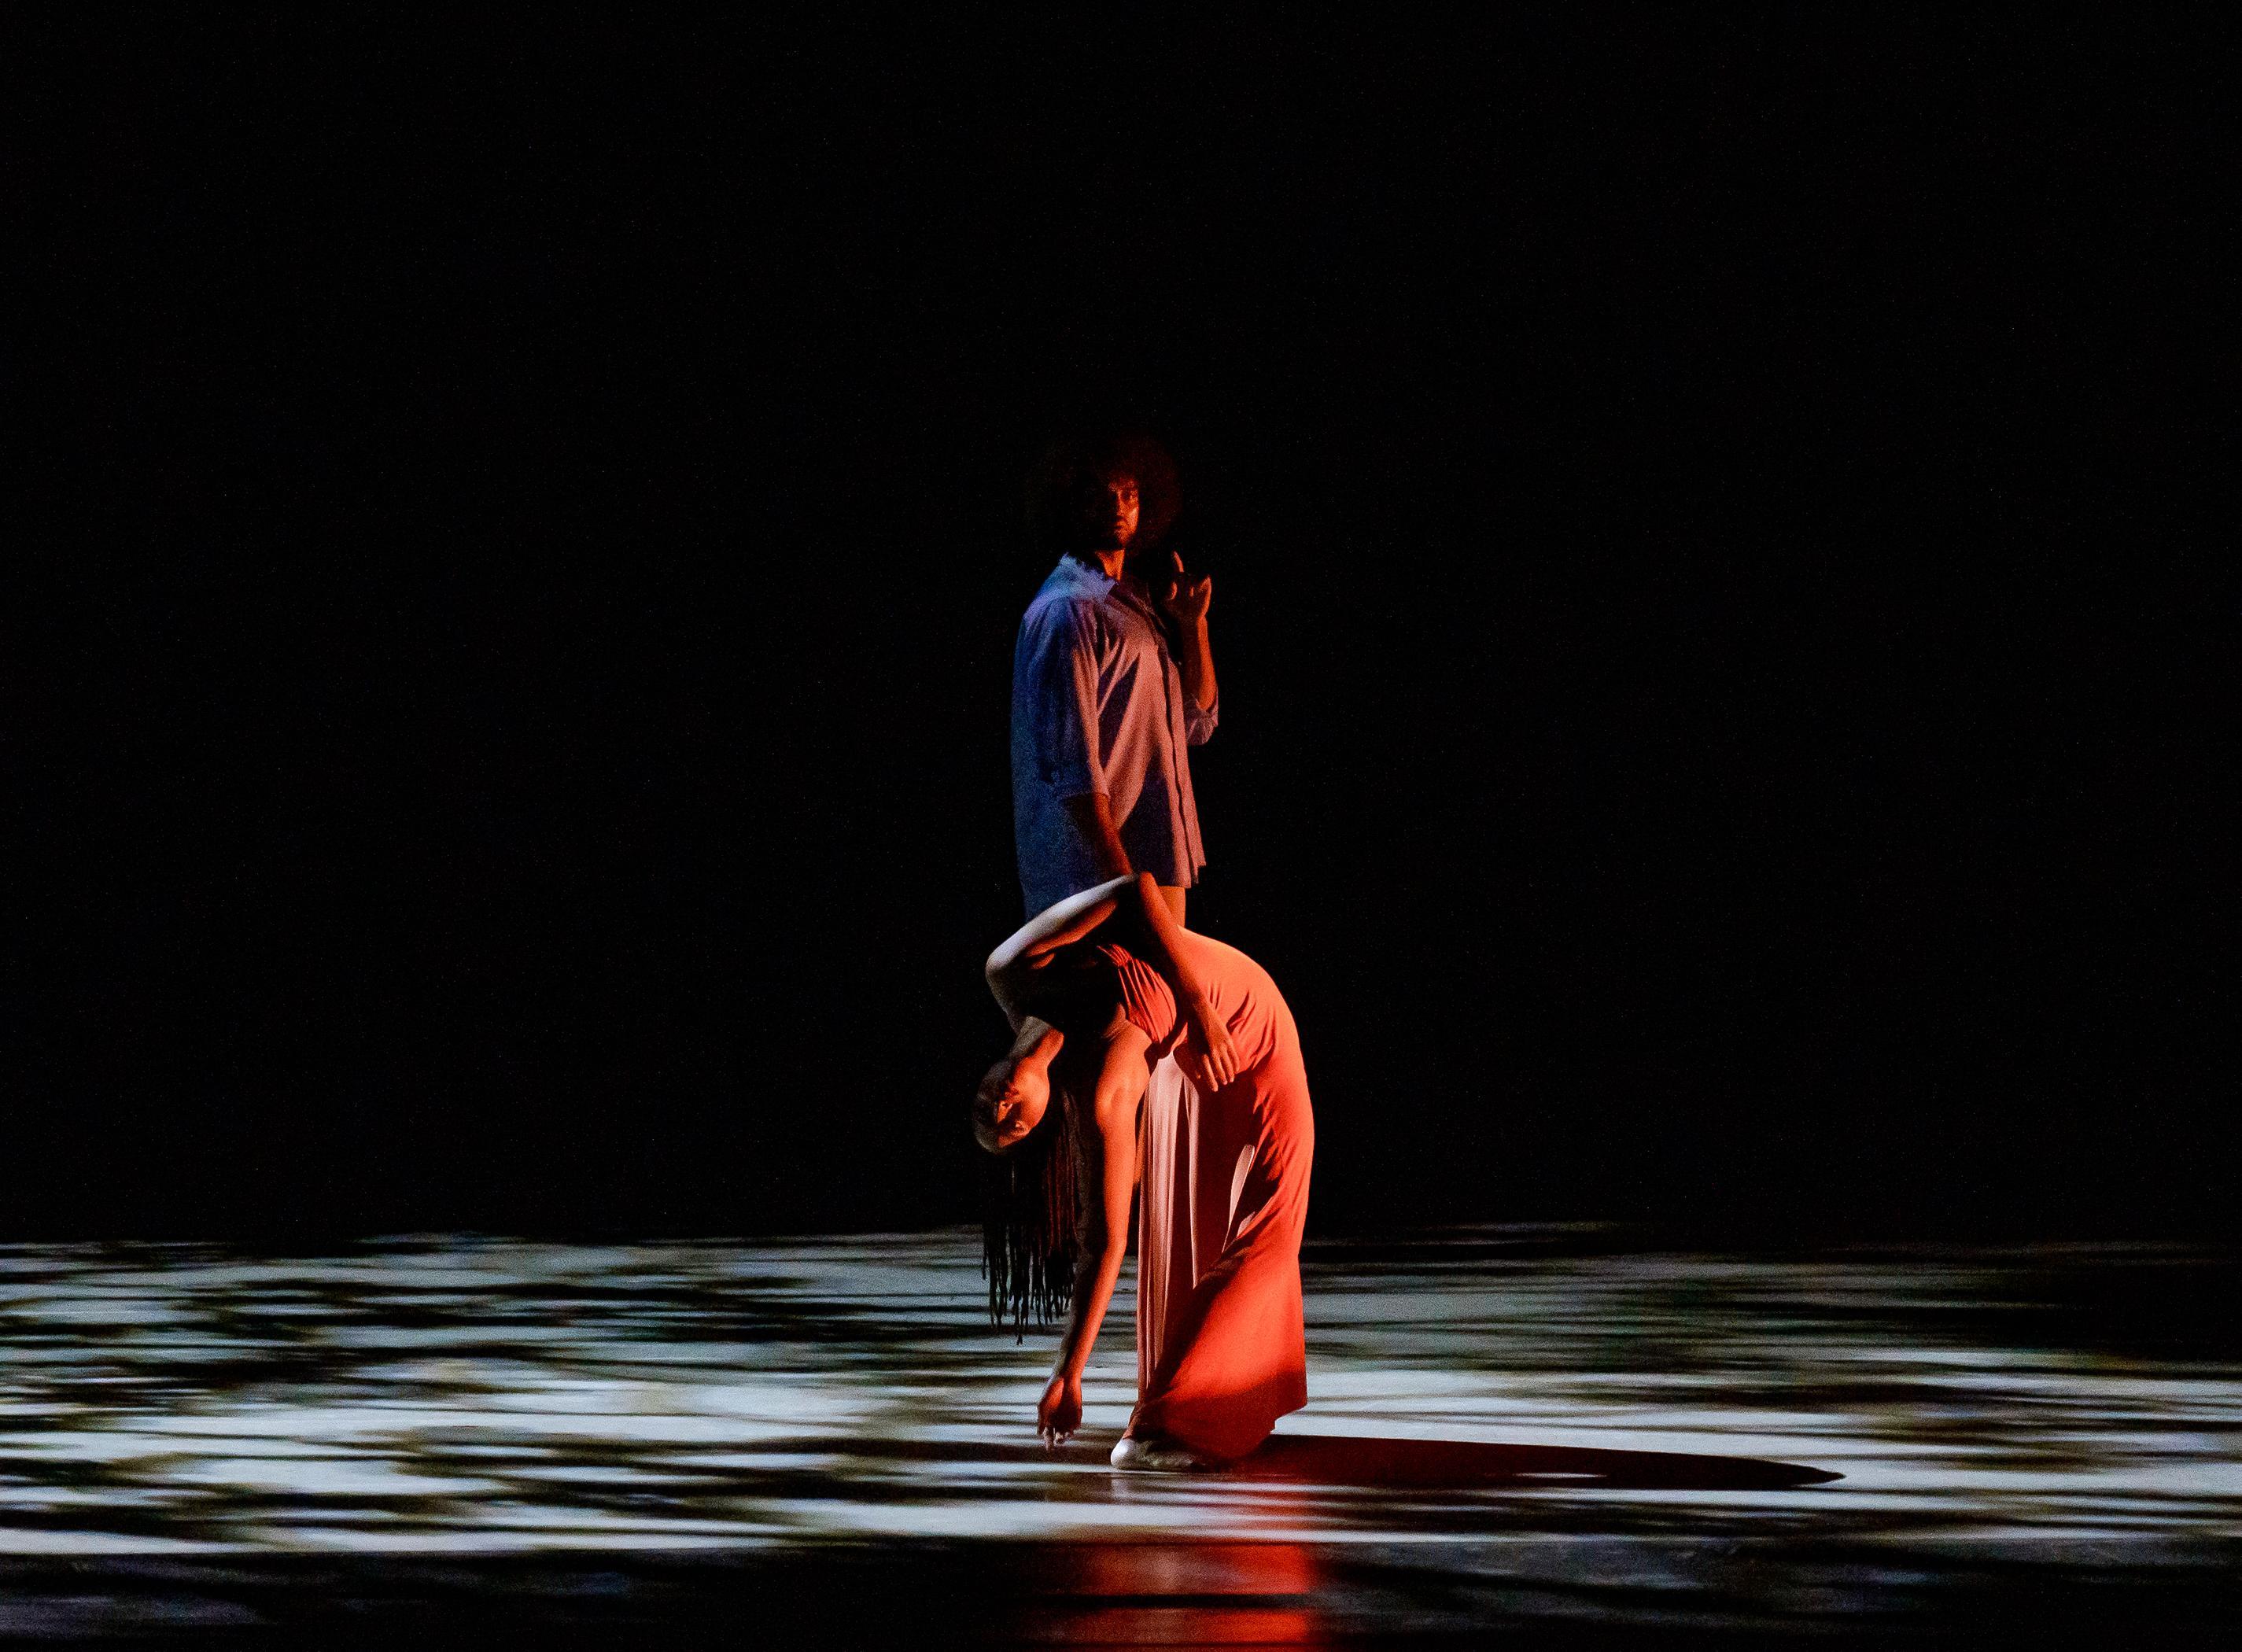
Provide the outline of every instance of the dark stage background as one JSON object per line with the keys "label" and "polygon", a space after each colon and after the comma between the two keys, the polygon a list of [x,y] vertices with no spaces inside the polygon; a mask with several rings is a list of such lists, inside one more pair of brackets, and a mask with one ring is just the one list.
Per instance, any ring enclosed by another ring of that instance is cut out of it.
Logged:
{"label": "dark stage background", "polygon": [[929,1225],[973,1214],[964,1097],[1002,1034],[977,966],[1017,918],[1004,740],[1012,631],[1044,567],[1023,543],[1020,481],[1042,438],[1078,414],[1149,420],[1184,467],[1185,555],[1213,574],[1224,727],[1196,763],[1212,862],[1194,921],[1267,964],[1302,1022],[1320,1122],[1317,1219],[1326,1231],[1400,1221],[1668,1217],[1802,1232],[2176,1231],[2229,1219],[2232,980],[2208,944],[2232,841],[2212,803],[2232,775],[2192,588],[2226,544],[2194,524],[2232,427],[2223,187],[2205,165],[2218,57],[2174,21],[1776,10],[1680,22],[1648,14],[1515,14],[1473,37],[1334,29],[734,35],[553,23],[423,36],[251,11],[225,23],[145,15],[97,44],[57,41],[16,169],[32,281],[17,356],[57,374],[23,409],[88,461],[29,701],[30,884],[62,918],[23,958],[26,1064],[0,1159],[10,1231],[299,1236],[442,1226],[733,1232]]}

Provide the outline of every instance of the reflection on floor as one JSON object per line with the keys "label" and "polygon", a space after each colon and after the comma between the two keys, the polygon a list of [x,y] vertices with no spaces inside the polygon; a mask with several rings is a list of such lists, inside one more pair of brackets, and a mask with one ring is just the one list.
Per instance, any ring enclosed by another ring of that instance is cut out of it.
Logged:
{"label": "reflection on floor", "polygon": [[961,1233],[794,1242],[560,1246],[452,1237],[391,1240],[309,1259],[176,1246],[0,1246],[0,1635],[304,1622],[340,1601],[467,1611],[504,1599],[509,1622],[708,1613],[801,1595],[842,1639],[870,1633],[845,1606],[908,1585],[932,1602],[958,1595],[958,1635],[1144,1641],[1466,1635],[1500,1621],[1788,1629],[1851,1611],[1858,1622],[1928,1620],[1966,1598],[2067,1615],[2151,1600],[2161,1624],[2232,1624],[2242,1514],[2242,1349],[2235,1335],[2236,1257],[2165,1248],[1926,1249],[1753,1258],[1629,1249],[1599,1230],[1480,1229],[1384,1245],[1314,1246],[1307,1263],[1312,1401],[1258,1458],[1225,1474],[1117,1477],[1102,1461],[1131,1399],[1126,1313],[1092,1370],[1084,1436],[1057,1454],[1033,1443],[1030,1414],[1048,1350],[987,1329],[971,1238]]}

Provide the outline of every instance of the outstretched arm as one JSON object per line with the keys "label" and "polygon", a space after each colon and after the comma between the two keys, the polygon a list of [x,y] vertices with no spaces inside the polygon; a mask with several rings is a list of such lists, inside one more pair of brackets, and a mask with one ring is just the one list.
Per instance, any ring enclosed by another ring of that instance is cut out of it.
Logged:
{"label": "outstretched arm", "polygon": [[1141,1030],[1124,1024],[1107,1038],[1094,1094],[1094,1118],[1075,1132],[1080,1200],[1077,1261],[1067,1326],[1062,1336],[1051,1379],[1037,1409],[1037,1428],[1048,1445],[1060,1444],[1079,1427],[1082,1412],[1080,1381],[1112,1295],[1127,1248],[1129,1219],[1137,1176],[1137,1121],[1148,1074],[1144,1055],[1149,1042]]}

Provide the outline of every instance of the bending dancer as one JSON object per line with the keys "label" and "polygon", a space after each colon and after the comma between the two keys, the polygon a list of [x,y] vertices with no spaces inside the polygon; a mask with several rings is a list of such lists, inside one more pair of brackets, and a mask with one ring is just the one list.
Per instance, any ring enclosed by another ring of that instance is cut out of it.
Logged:
{"label": "bending dancer", "polygon": [[1012,1158],[1011,1202],[988,1232],[992,1311],[1067,1308],[1067,1323],[1037,1420],[1048,1445],[1065,1440],[1081,1425],[1081,1378],[1123,1264],[1131,1199],[1140,1180],[1139,1109],[1152,1064],[1175,1052],[1191,1081],[1186,1104],[1165,1133],[1146,1127],[1142,1138],[1138,1405],[1111,1459],[1117,1467],[1190,1467],[1238,1458],[1260,1443],[1278,1417],[1306,1403],[1305,1345],[1299,1264],[1313,1147],[1313,1125],[1296,1025],[1267,972],[1236,948],[1181,930],[1152,876],[1138,872],[1071,896],[1039,914],[990,955],[987,979],[1017,1031],[1012,1051],[987,1073],[976,1097],[975,1132],[983,1148]]}

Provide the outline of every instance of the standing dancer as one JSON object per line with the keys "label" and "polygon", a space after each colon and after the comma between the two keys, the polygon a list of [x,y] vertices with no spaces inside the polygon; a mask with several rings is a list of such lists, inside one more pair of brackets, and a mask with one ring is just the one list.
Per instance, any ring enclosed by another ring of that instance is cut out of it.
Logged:
{"label": "standing dancer", "polygon": [[1171,1246],[1190,1273],[1170,1273],[1165,1293],[1148,1315],[1140,1272],[1138,1403],[1111,1461],[1119,1468],[1188,1468],[1238,1458],[1259,1444],[1278,1417],[1306,1403],[1305,1344],[1299,1260],[1313,1151],[1313,1124],[1298,1036],[1289,1009],[1265,970],[1234,947],[1182,930],[1149,873],[1075,894],[1036,917],[995,950],[985,967],[991,991],[1016,1028],[1014,1047],[983,1078],[974,1104],[975,1134],[986,1150],[1015,1157],[1014,1200],[989,1235],[992,1306],[1019,1318],[1064,1293],[1069,1313],[1053,1373],[1037,1409],[1037,1429],[1054,1446],[1081,1425],[1081,1379],[1121,1267],[1139,1159],[1138,1111],[1151,1064],[1180,1051],[1196,1092],[1169,1175],[1145,1165],[1140,1201],[1146,1246]]}
{"label": "standing dancer", "polygon": [[1185,897],[1205,864],[1187,749],[1209,739],[1218,720],[1218,698],[1206,629],[1212,581],[1185,575],[1177,557],[1158,563],[1158,542],[1178,508],[1171,463],[1148,440],[1056,450],[1037,477],[1035,514],[1041,537],[1064,553],[1026,610],[1019,629],[1012,679],[1011,761],[1017,851],[1027,913],[1033,914],[1091,885],[1133,870],[1151,872],[1180,923]]}

